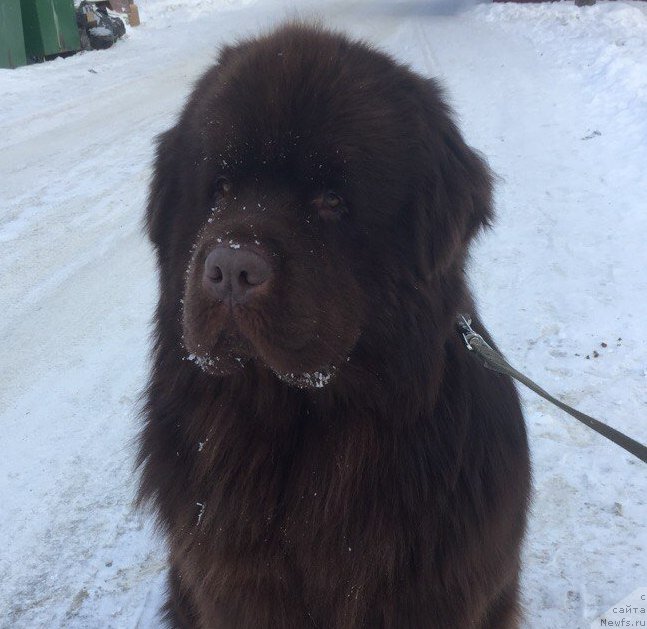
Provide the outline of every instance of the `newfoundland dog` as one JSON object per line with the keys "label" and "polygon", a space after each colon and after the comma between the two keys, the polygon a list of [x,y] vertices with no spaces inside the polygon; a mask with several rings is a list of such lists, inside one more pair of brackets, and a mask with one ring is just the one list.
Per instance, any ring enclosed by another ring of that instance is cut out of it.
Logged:
{"label": "newfoundland dog", "polygon": [[529,459],[525,429],[517,395],[510,379],[486,370],[467,352],[455,327],[456,314],[475,311],[464,273],[470,239],[492,219],[492,178],[484,161],[464,143],[436,81],[423,78],[372,47],[318,27],[290,23],[269,34],[224,48],[216,64],[200,78],[176,124],[159,139],[146,220],[159,265],[160,295],[155,318],[155,346],[140,445],[141,500],[152,502],[168,542],[170,570],[165,618],[170,627],[221,629],[486,628],[518,627],[520,551],[529,494]]}

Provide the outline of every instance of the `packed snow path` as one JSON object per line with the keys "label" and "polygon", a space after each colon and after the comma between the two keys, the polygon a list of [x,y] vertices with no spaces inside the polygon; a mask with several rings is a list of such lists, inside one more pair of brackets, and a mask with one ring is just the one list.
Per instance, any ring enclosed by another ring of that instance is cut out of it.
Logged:
{"label": "packed snow path", "polygon": [[[142,25],[111,50],[0,73],[0,423],[0,627],[13,628],[155,628],[164,574],[164,553],[148,519],[133,511],[133,440],[137,432],[137,400],[146,376],[149,324],[157,290],[153,257],[140,229],[155,135],[169,126],[198,74],[212,61],[220,44],[298,14],[283,1],[141,0]],[[469,142],[484,153],[500,177],[497,196],[498,224],[475,247],[471,275],[485,321],[512,363],[565,400],[643,441],[647,440],[646,246],[647,218],[647,13],[644,3],[619,2],[578,9],[570,3],[537,6],[483,5],[446,0],[298,3],[300,17],[319,15],[325,22],[376,43],[421,72],[443,79]],[[534,460],[535,494],[525,554],[524,593],[528,627],[587,627],[594,617],[638,587],[646,585],[647,497],[644,466],[532,394],[523,392]]]}

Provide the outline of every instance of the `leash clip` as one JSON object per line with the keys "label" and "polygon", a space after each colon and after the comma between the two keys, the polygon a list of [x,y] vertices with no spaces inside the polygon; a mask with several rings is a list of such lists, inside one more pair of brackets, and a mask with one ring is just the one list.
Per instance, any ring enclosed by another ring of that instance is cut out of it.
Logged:
{"label": "leash clip", "polygon": [[466,348],[470,351],[474,351],[474,347],[470,343],[471,340],[480,336],[472,329],[471,324],[472,320],[469,314],[459,314],[457,318],[457,324],[458,330],[462,337]]}

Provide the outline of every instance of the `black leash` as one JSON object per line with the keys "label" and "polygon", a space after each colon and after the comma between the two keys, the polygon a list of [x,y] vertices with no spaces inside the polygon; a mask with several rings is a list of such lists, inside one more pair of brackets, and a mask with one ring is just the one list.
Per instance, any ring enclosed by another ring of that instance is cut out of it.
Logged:
{"label": "black leash", "polygon": [[523,374],[515,369],[477,333],[472,329],[469,315],[459,314],[457,320],[457,328],[462,337],[467,349],[482,359],[485,367],[499,373],[511,376],[547,400],[630,453],[640,459],[643,463],[647,463],[647,447],[617,430],[600,421],[593,418],[571,407],[555,398]]}

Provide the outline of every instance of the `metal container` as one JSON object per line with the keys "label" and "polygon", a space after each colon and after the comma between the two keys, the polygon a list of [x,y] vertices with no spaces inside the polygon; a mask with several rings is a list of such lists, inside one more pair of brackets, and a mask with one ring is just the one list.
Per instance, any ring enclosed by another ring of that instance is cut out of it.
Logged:
{"label": "metal container", "polygon": [[27,63],[25,48],[20,0],[0,0],[0,68],[14,68],[23,65]]}
{"label": "metal container", "polygon": [[21,0],[22,17],[26,52],[28,59],[35,61],[59,54],[78,51],[80,47],[80,40],[76,20],[73,0]]}

